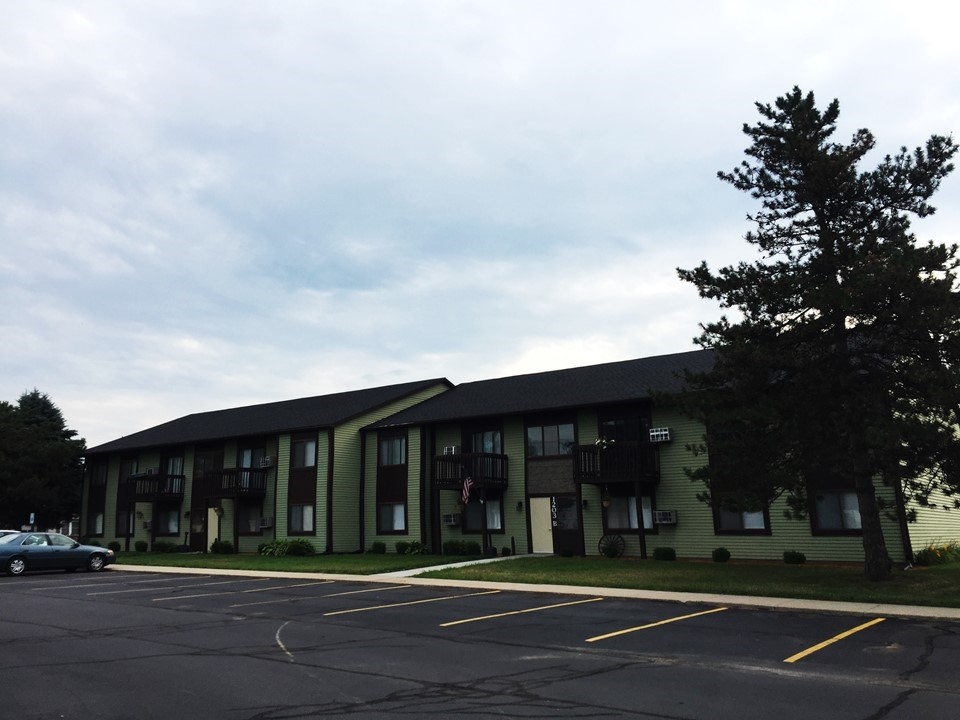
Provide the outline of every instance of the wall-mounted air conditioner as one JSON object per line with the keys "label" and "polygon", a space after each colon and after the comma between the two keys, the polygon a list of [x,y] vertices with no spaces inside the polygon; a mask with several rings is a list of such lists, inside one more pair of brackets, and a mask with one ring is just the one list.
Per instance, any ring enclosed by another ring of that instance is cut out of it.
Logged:
{"label": "wall-mounted air conditioner", "polygon": [[459,526],[461,521],[461,515],[458,513],[451,513],[449,514],[442,514],[442,520],[443,524],[449,526]]}
{"label": "wall-mounted air conditioner", "polygon": [[677,512],[674,510],[654,510],[654,522],[659,525],[673,525],[677,523]]}
{"label": "wall-mounted air conditioner", "polygon": [[157,467],[150,467],[152,468],[147,468],[144,472],[148,475],[160,474],[159,473],[159,468]]}
{"label": "wall-mounted air conditioner", "polygon": [[655,443],[669,442],[671,439],[671,432],[670,428],[651,428],[649,431],[649,436],[650,442]]}
{"label": "wall-mounted air conditioner", "polygon": [[456,445],[448,445],[443,448],[443,455],[456,455],[460,454],[460,446]]}
{"label": "wall-mounted air conditioner", "polygon": [[259,520],[259,527],[262,529],[270,528],[273,527],[274,519],[273,517],[261,517]]}

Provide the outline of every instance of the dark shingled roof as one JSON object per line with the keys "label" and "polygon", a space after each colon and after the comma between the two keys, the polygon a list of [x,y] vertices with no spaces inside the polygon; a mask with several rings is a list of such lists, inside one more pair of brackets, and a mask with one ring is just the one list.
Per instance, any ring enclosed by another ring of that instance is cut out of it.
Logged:
{"label": "dark shingled roof", "polygon": [[87,449],[87,455],[127,450],[209,441],[235,437],[264,435],[317,427],[332,427],[358,416],[438,384],[453,385],[446,378],[440,378],[360,390],[193,414]]}
{"label": "dark shingled roof", "polygon": [[714,355],[712,350],[698,350],[688,352],[560,370],[465,383],[419,404],[372,424],[370,428],[379,428],[554,410],[632,401],[648,398],[655,393],[675,393],[684,389],[683,370],[706,371],[712,368]]}

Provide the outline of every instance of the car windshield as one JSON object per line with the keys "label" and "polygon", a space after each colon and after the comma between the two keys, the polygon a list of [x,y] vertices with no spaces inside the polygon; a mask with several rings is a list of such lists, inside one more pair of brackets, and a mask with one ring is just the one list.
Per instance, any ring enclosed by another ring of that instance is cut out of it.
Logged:
{"label": "car windshield", "polygon": [[0,544],[8,543],[12,541],[20,535],[18,534],[8,534],[0,537]]}

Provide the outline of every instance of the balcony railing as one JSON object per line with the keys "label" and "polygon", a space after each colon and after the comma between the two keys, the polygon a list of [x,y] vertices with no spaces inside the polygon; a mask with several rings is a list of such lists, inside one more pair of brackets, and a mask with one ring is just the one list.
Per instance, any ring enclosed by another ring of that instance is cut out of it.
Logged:
{"label": "balcony railing", "polygon": [[621,443],[601,448],[595,445],[580,445],[575,447],[573,452],[574,478],[577,483],[595,484],[633,482],[658,483],[660,479],[659,456],[657,446],[641,443]]}
{"label": "balcony railing", "polygon": [[508,457],[502,454],[486,453],[460,453],[453,455],[443,455],[434,457],[434,486],[440,489],[459,489],[465,477],[470,477],[476,487],[506,488],[507,484]]}
{"label": "balcony railing", "polygon": [[254,468],[227,468],[213,473],[207,473],[194,479],[194,483],[198,485],[197,490],[203,497],[263,497],[266,493],[268,469]]}
{"label": "balcony railing", "polygon": [[128,476],[125,482],[128,496],[132,495],[135,501],[171,500],[182,500],[184,495],[184,488],[185,476],[181,475],[150,473],[138,473]]}

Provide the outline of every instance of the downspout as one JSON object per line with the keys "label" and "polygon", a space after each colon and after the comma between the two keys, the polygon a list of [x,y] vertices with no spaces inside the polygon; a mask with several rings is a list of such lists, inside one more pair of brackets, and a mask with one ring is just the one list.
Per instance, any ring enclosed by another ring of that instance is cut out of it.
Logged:
{"label": "downspout", "polygon": [[903,491],[901,483],[898,480],[895,486],[895,495],[896,513],[901,536],[902,545],[904,553],[904,567],[911,567],[913,560],[913,556],[912,545],[906,516],[905,503],[903,495]]}
{"label": "downspout", "polygon": [[643,512],[643,507],[641,489],[641,484],[638,480],[635,484],[635,503],[638,519],[638,536],[640,545],[641,559],[647,559],[647,552],[645,536],[645,530]]}
{"label": "downspout", "polygon": [[[366,502],[367,492],[367,433],[361,430],[360,433],[360,546],[357,552],[363,552],[367,545],[366,525],[364,524],[363,509]],[[331,533],[329,543],[331,548],[330,552],[333,552],[333,534]],[[331,476],[330,487],[330,495],[333,496],[333,480]],[[331,519],[333,511],[332,506],[328,505],[327,511],[331,513]]]}

